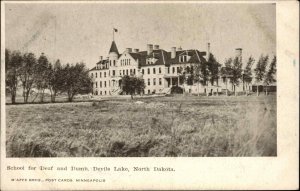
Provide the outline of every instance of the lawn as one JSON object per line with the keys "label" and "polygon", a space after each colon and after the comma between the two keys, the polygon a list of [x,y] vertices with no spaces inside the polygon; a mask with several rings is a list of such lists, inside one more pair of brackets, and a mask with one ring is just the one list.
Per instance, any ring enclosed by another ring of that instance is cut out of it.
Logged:
{"label": "lawn", "polygon": [[209,97],[185,96],[179,95],[169,97],[137,98],[133,101],[129,99],[112,99],[100,101],[71,103],[6,105],[6,133],[7,157],[135,157],[139,156],[146,157],[164,157],[175,156],[179,157],[228,156],[277,156],[276,131],[276,95],[264,96],[219,96]]}

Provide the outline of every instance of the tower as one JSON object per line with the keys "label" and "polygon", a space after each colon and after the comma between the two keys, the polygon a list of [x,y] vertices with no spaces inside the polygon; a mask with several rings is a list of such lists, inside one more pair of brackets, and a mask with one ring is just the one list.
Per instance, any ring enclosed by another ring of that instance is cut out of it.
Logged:
{"label": "tower", "polygon": [[119,56],[119,54],[115,41],[112,41],[112,42],[109,52],[108,57],[109,63],[109,67],[115,67],[117,65],[117,61]]}

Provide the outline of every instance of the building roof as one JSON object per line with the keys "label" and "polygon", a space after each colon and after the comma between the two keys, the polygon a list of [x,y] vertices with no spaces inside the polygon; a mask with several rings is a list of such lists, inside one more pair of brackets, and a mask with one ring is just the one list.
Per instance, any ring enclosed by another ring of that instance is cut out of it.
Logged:
{"label": "building roof", "polygon": [[[168,66],[176,64],[195,63],[202,63],[206,61],[207,60],[203,57],[206,55],[206,52],[201,52],[195,49],[183,50],[176,51],[176,55],[175,58],[171,58],[171,52],[168,52],[162,49],[156,49],[158,50],[153,50],[148,56],[147,51],[131,52],[127,54],[129,54],[138,62],[139,66],[139,67],[143,67],[159,65],[163,65]],[[114,52],[118,54],[119,54],[117,47],[114,41],[112,41],[110,52]],[[191,56],[189,60],[185,62],[180,62],[179,57],[185,55]],[[147,59],[152,59],[150,58],[154,58],[156,59],[155,63],[151,64],[147,64]],[[108,60],[102,60],[95,65],[104,64],[108,62]],[[90,70],[97,70],[97,67],[94,67],[94,68]]]}
{"label": "building roof", "polygon": [[106,70],[109,68],[103,68],[99,69],[101,68],[96,66],[107,64],[105,63],[108,63],[108,60],[101,60],[95,64],[97,65],[90,70],[90,71],[97,70]]}
{"label": "building roof", "polygon": [[110,48],[109,53],[113,52],[118,54],[119,56],[119,54],[115,41],[112,41],[111,47]]}

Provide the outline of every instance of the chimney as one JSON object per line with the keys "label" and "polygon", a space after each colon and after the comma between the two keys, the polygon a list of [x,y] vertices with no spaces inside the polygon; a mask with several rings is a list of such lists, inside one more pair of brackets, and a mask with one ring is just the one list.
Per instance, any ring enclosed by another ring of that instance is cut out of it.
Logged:
{"label": "chimney", "polygon": [[242,62],[242,48],[236,48],[235,53],[236,53],[236,57],[238,57],[239,61]]}
{"label": "chimney", "polygon": [[103,59],[103,56],[100,56],[100,61],[104,60]]}
{"label": "chimney", "polygon": [[159,50],[159,45],[154,45],[154,50]]}
{"label": "chimney", "polygon": [[210,56],[210,43],[207,43],[207,48],[206,57],[206,61],[208,61]]}
{"label": "chimney", "polygon": [[137,53],[139,52],[139,49],[133,49],[135,50],[132,52]]}
{"label": "chimney", "polygon": [[153,45],[151,44],[147,44],[147,55],[150,55],[153,51]]}
{"label": "chimney", "polygon": [[182,51],[182,47],[180,46],[178,49],[178,51]]}
{"label": "chimney", "polygon": [[126,52],[131,53],[132,52],[132,48],[126,48]]}
{"label": "chimney", "polygon": [[172,59],[176,57],[176,47],[172,47],[171,50],[171,57]]}

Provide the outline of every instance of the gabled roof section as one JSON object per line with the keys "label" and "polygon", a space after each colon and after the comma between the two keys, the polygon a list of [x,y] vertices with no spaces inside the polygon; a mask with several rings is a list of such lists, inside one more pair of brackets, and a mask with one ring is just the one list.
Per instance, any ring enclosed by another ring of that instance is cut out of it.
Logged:
{"label": "gabled roof section", "polygon": [[[198,63],[205,62],[205,58],[204,57],[206,54],[206,52],[201,52],[197,50],[193,49],[189,50],[186,50],[176,51],[176,56],[175,58],[171,58],[171,54],[172,53],[168,52],[168,59],[169,59],[167,63],[168,64],[172,65],[173,64],[190,63]],[[190,59],[186,62],[180,62],[179,59],[180,56],[183,56],[186,55],[190,56]]]}
{"label": "gabled roof section", "polygon": [[[149,55],[147,55],[147,51],[145,51],[139,52],[140,56],[140,60],[139,65],[142,66],[150,66],[159,65],[163,65],[167,64],[168,54],[169,53],[164,50],[160,49],[156,50],[152,50],[154,51]],[[146,60],[150,58],[154,58],[158,60],[153,64],[146,64]]]}
{"label": "gabled roof section", "polygon": [[127,53],[131,56],[136,60],[140,58],[141,57],[139,53]]}
{"label": "gabled roof section", "polygon": [[118,54],[119,56],[119,54],[115,41],[112,41],[111,47],[110,48],[109,53],[113,52]]}

